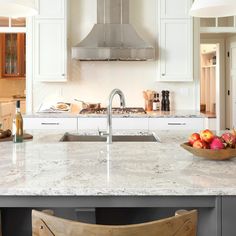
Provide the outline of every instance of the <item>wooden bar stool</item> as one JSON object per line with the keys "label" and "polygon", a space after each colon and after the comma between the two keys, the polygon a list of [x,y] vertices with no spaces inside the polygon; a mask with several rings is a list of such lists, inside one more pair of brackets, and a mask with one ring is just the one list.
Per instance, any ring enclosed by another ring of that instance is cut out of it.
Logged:
{"label": "wooden bar stool", "polygon": [[81,223],[60,218],[52,216],[50,212],[41,212],[33,210],[32,213],[32,224],[33,236],[196,236],[197,226],[197,210],[189,211],[178,211],[174,217],[164,219],[147,223],[137,224],[133,225],[117,226],[110,226],[90,224]]}

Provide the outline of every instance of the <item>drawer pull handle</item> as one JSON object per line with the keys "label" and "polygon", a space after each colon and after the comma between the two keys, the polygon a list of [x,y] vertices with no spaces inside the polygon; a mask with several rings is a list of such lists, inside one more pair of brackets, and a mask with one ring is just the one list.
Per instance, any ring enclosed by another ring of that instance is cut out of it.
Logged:
{"label": "drawer pull handle", "polygon": [[41,125],[59,125],[59,123],[41,123]]}
{"label": "drawer pull handle", "polygon": [[168,125],[173,126],[185,126],[187,124],[185,123],[168,123]]}

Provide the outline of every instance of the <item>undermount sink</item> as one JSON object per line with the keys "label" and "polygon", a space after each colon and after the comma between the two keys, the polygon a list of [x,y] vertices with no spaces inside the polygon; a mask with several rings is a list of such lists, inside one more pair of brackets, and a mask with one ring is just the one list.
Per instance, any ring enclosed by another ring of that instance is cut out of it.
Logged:
{"label": "undermount sink", "polygon": [[[113,142],[160,142],[160,140],[158,137],[153,134],[146,134],[144,135],[116,135],[112,136],[112,138]],[[61,139],[60,141],[63,142],[106,142],[106,137],[97,135],[84,135],[72,134],[66,133]]]}

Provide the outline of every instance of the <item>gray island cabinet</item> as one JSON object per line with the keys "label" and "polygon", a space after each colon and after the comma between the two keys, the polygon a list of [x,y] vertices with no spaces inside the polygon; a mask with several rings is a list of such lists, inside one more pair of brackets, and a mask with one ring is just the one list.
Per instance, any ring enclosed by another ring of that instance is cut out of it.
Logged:
{"label": "gray island cabinet", "polygon": [[[236,159],[222,162],[210,161],[195,157],[181,148],[180,144],[184,142],[189,135],[187,131],[157,131],[156,133],[162,142],[144,143],[114,143],[110,145],[103,143],[93,143],[59,142],[64,133],[53,130],[49,134],[44,131],[33,131],[34,140],[20,144],[6,143],[0,143],[0,206],[3,218],[3,227],[7,228],[7,219],[11,219],[11,227],[13,223],[11,212],[17,212],[27,210],[26,218],[30,219],[30,212],[31,208],[44,209],[62,209],[69,214],[69,210],[76,213],[79,220],[86,220],[103,224],[119,224],[143,222],[171,216],[178,209],[197,209],[199,213],[198,236],[236,236],[236,227],[234,221],[236,217]],[[27,230],[17,236],[30,235],[30,225]],[[22,215],[16,219],[24,224]],[[14,235],[14,233],[7,233],[8,236]],[[96,214],[96,220],[91,216]]]}

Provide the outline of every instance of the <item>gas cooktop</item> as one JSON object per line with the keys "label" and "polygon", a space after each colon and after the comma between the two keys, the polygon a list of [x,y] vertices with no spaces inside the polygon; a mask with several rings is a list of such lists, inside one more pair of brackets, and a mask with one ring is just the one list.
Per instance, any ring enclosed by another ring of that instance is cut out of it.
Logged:
{"label": "gas cooktop", "polygon": [[[125,114],[123,115],[128,114],[146,114],[145,110],[143,108],[139,107],[137,108],[112,108],[112,113],[115,114],[119,114],[117,115],[122,114],[120,115]],[[80,111],[80,114],[107,114],[107,108],[101,108],[97,109],[84,109]]]}

